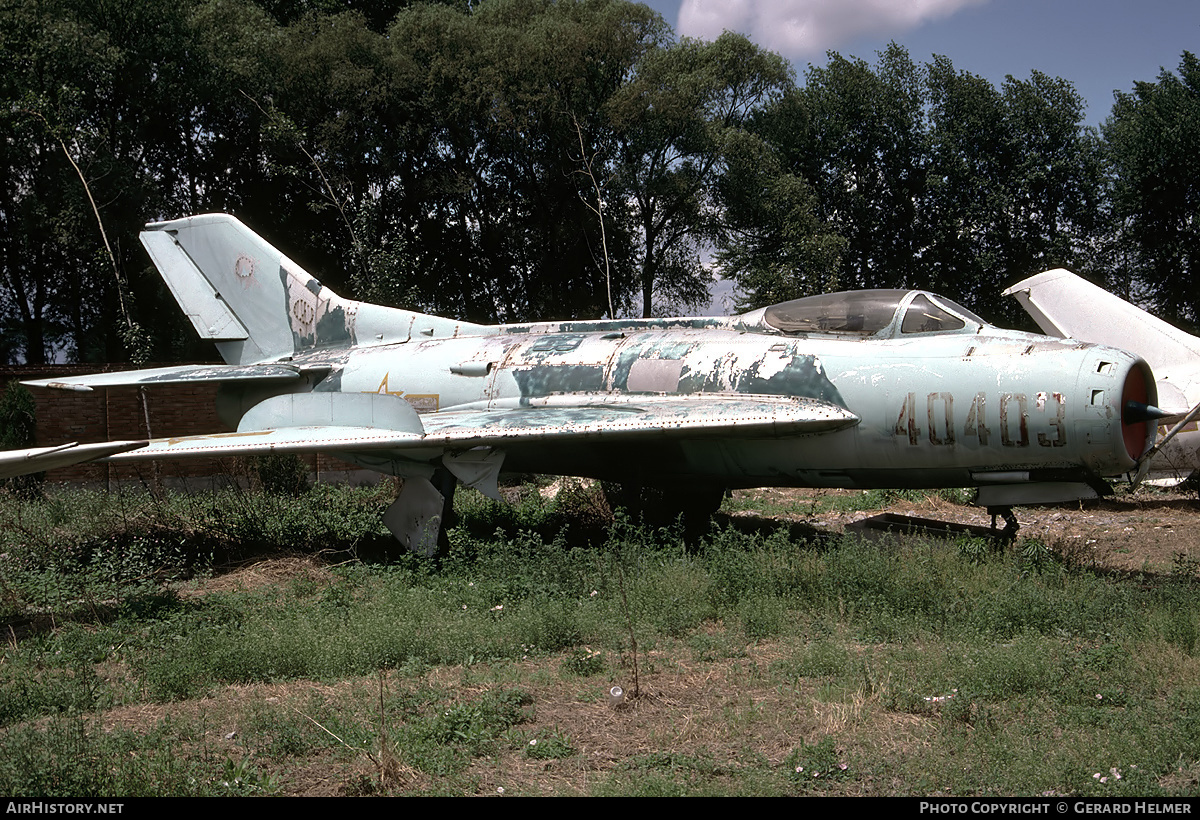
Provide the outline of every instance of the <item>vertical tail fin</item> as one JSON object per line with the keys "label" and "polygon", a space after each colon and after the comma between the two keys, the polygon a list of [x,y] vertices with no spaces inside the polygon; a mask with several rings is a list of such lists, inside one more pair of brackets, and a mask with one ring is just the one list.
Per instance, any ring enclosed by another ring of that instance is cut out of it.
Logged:
{"label": "vertical tail fin", "polygon": [[488,332],[488,328],[399,309],[378,306],[341,298],[234,217],[224,214],[207,214],[147,225],[139,237],[176,299],[202,338],[213,340],[228,364],[251,364],[286,359],[311,350],[405,341],[413,334],[438,337]]}
{"label": "vertical tail fin", "polygon": [[1056,269],[1032,276],[1005,290],[1003,294],[1016,298],[1043,331],[1049,334],[1102,344],[1134,352],[1146,360],[1157,377],[1160,406],[1185,410],[1193,404],[1181,392],[1190,379],[1181,378],[1187,372],[1195,370],[1200,358],[1200,339],[1181,330],[1064,269]]}
{"label": "vertical tail fin", "polygon": [[311,348],[353,345],[352,323],[346,321],[358,303],[343,300],[235,218],[224,214],[208,214],[148,225],[139,237],[173,294],[202,338],[214,340],[227,364],[245,364],[284,359]]}
{"label": "vertical tail fin", "polygon": [[1156,373],[1173,365],[1194,364],[1200,355],[1200,339],[1181,330],[1064,269],[1054,269],[1028,278],[1005,290],[1003,294],[1015,297],[1044,332],[1133,351],[1144,358]]}

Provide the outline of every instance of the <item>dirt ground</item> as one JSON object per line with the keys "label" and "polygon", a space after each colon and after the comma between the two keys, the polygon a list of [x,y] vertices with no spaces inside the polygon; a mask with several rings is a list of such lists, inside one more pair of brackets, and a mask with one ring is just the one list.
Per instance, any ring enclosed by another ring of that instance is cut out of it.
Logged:
{"label": "dirt ground", "polygon": [[[1016,537],[1039,539],[1054,549],[1071,552],[1075,558],[1123,571],[1170,572],[1178,562],[1200,562],[1200,502],[1195,493],[1146,486],[1132,492],[1119,491],[1113,496],[1098,501],[1043,507],[1022,507],[1014,510],[1020,526]],[[810,526],[819,531],[838,532],[861,530],[866,520],[889,514],[989,528],[992,520],[984,509],[970,505],[952,503],[933,494],[917,502],[901,500],[883,510],[853,511],[829,510],[839,496],[862,495],[860,490],[762,489],[742,492],[769,511],[770,518]]]}

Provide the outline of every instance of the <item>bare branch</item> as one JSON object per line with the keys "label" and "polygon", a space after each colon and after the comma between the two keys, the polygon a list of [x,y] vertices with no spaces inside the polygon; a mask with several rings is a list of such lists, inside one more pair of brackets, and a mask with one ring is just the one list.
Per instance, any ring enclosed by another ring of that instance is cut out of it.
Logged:
{"label": "bare branch", "polygon": [[603,213],[602,189],[593,172],[592,159],[588,156],[585,146],[581,127],[576,116],[572,112],[571,117],[577,133],[581,153],[580,160],[585,168],[584,173],[588,176],[592,183],[596,198],[596,207],[592,206],[584,200],[585,204],[597,215],[600,227],[609,316],[610,319],[615,319],[615,314],[612,297],[611,275],[610,260],[607,245],[606,232]]}

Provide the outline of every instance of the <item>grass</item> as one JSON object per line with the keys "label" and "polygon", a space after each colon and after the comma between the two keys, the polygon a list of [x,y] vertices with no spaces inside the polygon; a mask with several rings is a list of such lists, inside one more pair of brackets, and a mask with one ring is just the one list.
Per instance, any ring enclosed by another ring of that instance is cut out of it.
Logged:
{"label": "grass", "polygon": [[[765,535],[728,525],[686,545],[675,530],[646,530],[618,513],[597,530],[602,504],[578,488],[557,504],[528,489],[509,507],[463,492],[449,556],[437,563],[383,554],[380,493],[317,486],[294,497],[230,492],[165,497],[58,492],[41,501],[5,499],[0,537],[0,603],[5,641],[0,659],[0,792],[27,797],[292,794],[719,795],[1192,795],[1200,776],[1200,665],[1195,657],[1200,583],[1192,566],[1158,574],[1121,574],[1071,559],[1052,545],[1025,540],[999,553],[966,541],[798,539],[785,529]],[[630,695],[615,707],[607,697],[615,684]]]}

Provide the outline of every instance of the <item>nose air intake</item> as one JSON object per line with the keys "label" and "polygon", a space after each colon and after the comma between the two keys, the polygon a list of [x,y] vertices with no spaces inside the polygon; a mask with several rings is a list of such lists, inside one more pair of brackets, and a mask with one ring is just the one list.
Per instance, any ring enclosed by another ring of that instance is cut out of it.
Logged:
{"label": "nose air intake", "polygon": [[1142,362],[1130,369],[1125,380],[1122,393],[1121,407],[1122,429],[1125,448],[1129,457],[1138,462],[1152,445],[1157,428],[1156,421],[1169,415],[1155,406],[1156,397],[1152,379],[1147,372],[1147,366]]}

